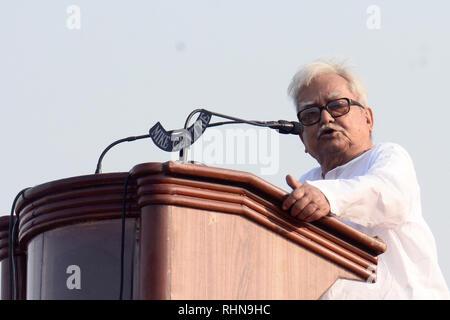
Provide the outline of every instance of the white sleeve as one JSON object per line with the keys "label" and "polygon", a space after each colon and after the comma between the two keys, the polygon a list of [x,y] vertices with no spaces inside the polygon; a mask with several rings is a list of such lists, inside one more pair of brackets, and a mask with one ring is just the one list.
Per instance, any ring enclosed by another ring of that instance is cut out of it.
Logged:
{"label": "white sleeve", "polygon": [[378,154],[367,172],[363,175],[347,179],[306,181],[310,184],[320,189],[328,199],[331,212],[340,217],[367,227],[394,227],[414,218],[415,213],[421,210],[414,210],[414,206],[420,206],[420,193],[412,160],[404,149],[394,144],[390,144]]}

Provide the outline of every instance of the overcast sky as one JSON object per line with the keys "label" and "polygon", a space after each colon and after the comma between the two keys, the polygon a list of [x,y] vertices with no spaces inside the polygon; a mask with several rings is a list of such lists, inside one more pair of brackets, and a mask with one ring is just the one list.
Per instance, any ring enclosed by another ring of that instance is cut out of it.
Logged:
{"label": "overcast sky", "polygon": [[[449,178],[448,120],[450,115],[448,98],[450,69],[449,20],[450,5],[449,1],[287,1],[152,1],[11,0],[0,3],[0,34],[2,47],[0,51],[1,163],[3,169],[0,198],[0,215],[8,215],[15,195],[23,188],[63,178],[94,173],[98,156],[110,142],[127,136],[144,134],[159,120],[167,130],[182,128],[189,113],[199,107],[242,118],[260,120],[295,119],[294,108],[287,95],[287,87],[294,73],[303,65],[320,57],[349,58],[368,87],[369,101],[375,115],[374,142],[396,142],[406,148],[414,161],[422,194],[423,214],[436,239],[441,269],[450,284],[450,219],[448,206]],[[241,126],[209,128],[197,147],[189,155],[206,164],[252,172],[289,191],[284,175],[290,173],[297,177],[317,165],[305,152],[297,136],[283,136],[260,129]],[[103,162],[103,172],[129,171],[134,165],[145,162],[166,161],[178,157],[159,150],[149,139],[118,145],[108,153]],[[242,147],[229,138],[242,132],[251,137],[244,148],[246,159],[232,158],[230,152],[238,153]]]}

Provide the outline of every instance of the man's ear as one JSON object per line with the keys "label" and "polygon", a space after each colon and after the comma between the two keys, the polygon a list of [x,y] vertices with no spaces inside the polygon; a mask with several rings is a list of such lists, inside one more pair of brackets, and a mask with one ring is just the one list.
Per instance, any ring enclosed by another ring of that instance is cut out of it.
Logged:
{"label": "man's ear", "polygon": [[366,123],[368,124],[370,133],[372,133],[372,131],[374,123],[373,111],[372,110],[370,107],[366,107],[364,110],[365,110]]}
{"label": "man's ear", "polygon": [[303,130],[302,133],[299,134],[299,136],[302,142],[305,147],[305,153],[308,153],[308,151],[304,142],[303,135]]}

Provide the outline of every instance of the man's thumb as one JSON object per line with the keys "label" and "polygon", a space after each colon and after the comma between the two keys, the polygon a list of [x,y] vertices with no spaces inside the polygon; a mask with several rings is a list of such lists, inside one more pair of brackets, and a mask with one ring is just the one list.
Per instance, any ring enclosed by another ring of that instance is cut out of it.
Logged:
{"label": "man's thumb", "polygon": [[286,177],[286,181],[289,186],[293,189],[295,189],[302,186],[302,183],[296,180],[292,175],[288,174]]}

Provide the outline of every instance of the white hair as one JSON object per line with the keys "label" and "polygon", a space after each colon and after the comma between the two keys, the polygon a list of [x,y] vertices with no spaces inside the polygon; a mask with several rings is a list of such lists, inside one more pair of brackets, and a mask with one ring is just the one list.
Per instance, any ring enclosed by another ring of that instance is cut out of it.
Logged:
{"label": "white hair", "polygon": [[338,62],[321,59],[306,65],[295,74],[288,88],[288,93],[294,101],[295,105],[298,106],[298,102],[302,92],[302,89],[310,84],[313,79],[320,75],[331,73],[337,74],[347,80],[350,91],[357,96],[361,104],[367,107],[368,105],[368,95],[367,90],[364,84],[358,76],[350,70],[350,66],[348,66],[343,62]]}

